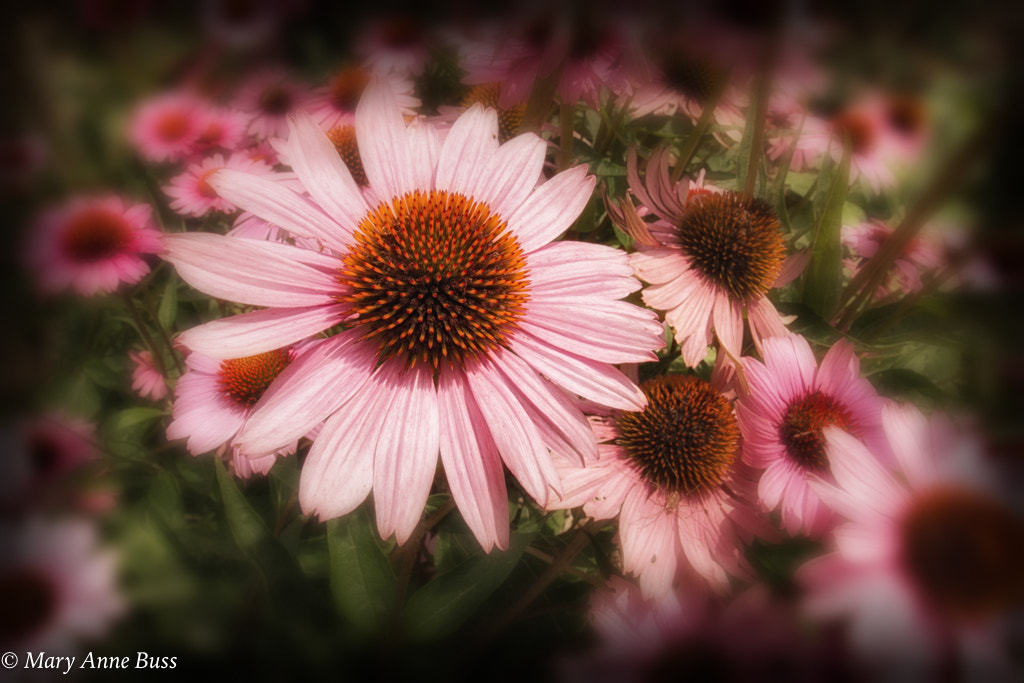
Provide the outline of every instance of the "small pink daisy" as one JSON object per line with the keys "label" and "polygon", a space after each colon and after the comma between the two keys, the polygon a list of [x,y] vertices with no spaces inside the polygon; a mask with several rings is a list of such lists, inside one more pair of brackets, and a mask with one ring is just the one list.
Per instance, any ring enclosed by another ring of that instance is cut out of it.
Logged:
{"label": "small pink daisy", "polygon": [[94,641],[106,635],[115,621],[125,613],[127,605],[118,588],[115,555],[99,545],[95,528],[85,520],[46,521],[32,518],[20,528],[7,523],[0,525],[0,602],[4,607],[4,617],[0,622],[0,641],[4,648],[66,656],[75,653],[84,642]]}
{"label": "small pink daisy", "polygon": [[753,467],[765,470],[758,485],[758,496],[767,510],[782,508],[782,526],[791,536],[804,532],[817,536],[830,529],[834,518],[830,509],[822,504],[807,482],[808,476],[819,476],[827,473],[829,461],[822,429],[833,424],[863,440],[874,452],[882,452],[885,442],[881,424],[881,400],[870,383],[859,375],[859,361],[850,343],[842,339],[830,348],[819,367],[810,346],[802,336],[793,336],[762,339],[763,363],[749,357],[740,359],[751,391],[738,401],[736,411],[743,440],[742,455],[745,462]]}
{"label": "small pink daisy", "polygon": [[198,97],[182,92],[171,92],[158,95],[141,103],[134,115],[129,127],[130,138],[141,156],[149,161],[158,162],[180,160],[191,153],[203,131],[204,119],[203,115],[204,105]]}
{"label": "small pink daisy", "polygon": [[[921,290],[922,285],[921,276],[922,272],[933,271],[943,264],[943,255],[941,245],[933,243],[921,235],[913,239],[900,256],[894,261],[886,281],[879,285],[874,297],[879,300],[894,294],[904,295]],[[855,275],[864,263],[873,258],[886,240],[891,236],[893,229],[877,221],[870,221],[862,224],[842,227],[841,237],[844,245],[852,252],[853,258],[846,260],[845,263]]]}
{"label": "small pink daisy", "polygon": [[149,350],[129,351],[129,356],[135,366],[132,376],[132,388],[139,396],[157,401],[162,400],[168,393],[166,382],[160,371],[156,368],[152,354]]}
{"label": "small pink daisy", "polygon": [[195,352],[186,357],[186,371],[177,382],[171,422],[166,430],[168,439],[187,439],[187,447],[193,455],[229,449],[238,475],[245,479],[254,472],[264,474],[270,470],[278,455],[288,455],[296,451],[297,439],[270,453],[255,457],[239,446],[236,437],[255,409],[260,400],[273,383],[290,364],[308,350],[310,344],[301,344],[242,358],[223,360],[215,360]]}
{"label": "small pink daisy", "polygon": [[649,380],[640,386],[649,400],[643,412],[616,412],[607,417],[589,418],[599,443],[598,458],[585,461],[585,466],[565,458],[556,461],[566,494],[547,507],[567,509],[582,506],[585,513],[599,520],[618,517],[623,571],[638,577],[644,595],[655,600],[668,594],[685,563],[717,591],[728,588],[728,575],[746,577],[750,572],[742,553],[741,541],[750,541],[756,533],[769,533],[755,510],[748,503],[755,486],[738,455],[740,435],[731,403],[714,385],[694,376],[668,375]]}
{"label": "small pink daisy", "polygon": [[161,235],[152,220],[152,209],[148,204],[129,205],[119,196],[76,198],[64,205],[44,211],[28,238],[25,259],[43,292],[52,293],[69,288],[84,296],[114,291],[121,282],[135,284],[151,269],[141,255],[161,250]]}
{"label": "small pink daisy", "polygon": [[192,156],[203,156],[214,150],[219,150],[231,152],[237,149],[245,137],[247,128],[249,124],[249,116],[242,112],[232,109],[220,107],[206,106],[200,108],[198,116],[198,125],[199,131],[191,150]]}
{"label": "small pink daisy", "polygon": [[798,574],[810,590],[808,606],[813,615],[847,617],[852,644],[870,666],[898,667],[915,679],[935,678],[943,661],[988,681],[1008,672],[1008,654],[1001,646],[1002,619],[1024,598],[1024,519],[995,497],[991,473],[980,467],[975,452],[955,448],[962,445],[938,417],[928,421],[915,407],[887,404],[881,417],[899,472],[888,470],[862,442],[834,425],[824,428],[835,484],[813,479],[811,483],[820,499],[850,521],[835,530],[836,552],[808,562]]}
{"label": "small pink daisy", "polygon": [[238,209],[235,205],[218,195],[209,182],[211,175],[226,168],[257,175],[266,176],[273,173],[272,168],[264,162],[255,160],[240,154],[235,154],[225,159],[221,154],[215,154],[197,163],[191,164],[185,172],[171,179],[170,183],[164,187],[164,192],[171,198],[170,207],[180,214],[200,217],[212,211],[230,214]]}
{"label": "small pink daisy", "polygon": [[639,287],[621,251],[599,245],[553,242],[572,224],[591,197],[595,180],[580,166],[540,183],[547,144],[532,133],[498,145],[496,113],[476,106],[465,112],[441,141],[435,128],[416,120],[407,124],[389,89],[370,87],[357,108],[355,130],[370,193],[360,188],[327,135],[307,116],[294,116],[286,154],[309,197],[295,192],[282,183],[224,169],[211,179],[220,195],[298,237],[314,238],[318,248],[206,234],[174,235],[164,254],[187,282],[212,296],[266,308],[201,326],[182,334],[182,343],[200,353],[223,359],[263,353],[324,331],[331,334],[289,367],[260,402],[236,441],[252,453],[271,453],[326,419],[300,474],[300,501],[305,512],[327,519],[351,512],[373,490],[378,530],[405,543],[417,524],[432,486],[439,454],[456,504],[483,547],[507,547],[509,529],[503,462],[531,496],[544,504],[562,490],[547,447],[588,456],[597,448],[585,418],[565,391],[625,410],[644,406],[643,393],[611,364],[654,360],[661,328],[650,313],[620,299]]}
{"label": "small pink daisy", "polygon": [[259,140],[285,137],[288,133],[287,115],[305,108],[313,94],[308,86],[284,70],[272,69],[255,73],[240,87],[233,101],[233,106],[251,117],[247,132]]}
{"label": "small pink daisy", "polygon": [[638,277],[652,285],[643,291],[643,301],[650,307],[665,312],[665,319],[673,329],[685,363],[693,368],[704,359],[714,335],[731,358],[741,357],[745,313],[755,345],[760,348],[762,338],[790,334],[767,296],[768,291],[795,278],[805,262],[806,254],[785,258],[785,246],[778,217],[767,202],[738,193],[699,186],[691,189],[689,179],[673,184],[668,175],[668,150],[663,148],[652,155],[643,182],[637,172],[635,149],[631,149],[626,161],[630,188],[646,209],[658,217],[653,223],[644,222],[628,197],[618,207],[607,201],[611,218],[635,239],[637,251],[630,258]]}

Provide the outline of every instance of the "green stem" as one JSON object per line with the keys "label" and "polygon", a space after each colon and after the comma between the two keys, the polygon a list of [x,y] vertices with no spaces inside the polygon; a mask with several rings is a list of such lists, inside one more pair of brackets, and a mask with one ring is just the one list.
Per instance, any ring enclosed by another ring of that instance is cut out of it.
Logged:
{"label": "green stem", "polygon": [[715,90],[705,103],[701,115],[680,151],[677,164],[672,173],[672,181],[678,183],[684,172],[714,116],[714,111],[726,88],[728,81],[728,74],[725,74]]}
{"label": "green stem", "polygon": [[167,378],[167,370],[163,361],[163,357],[152,338],[131,295],[125,290],[121,290],[122,298],[131,317],[143,340],[150,352],[155,366],[163,377]]}
{"label": "green stem", "polygon": [[572,160],[572,154],[575,123],[575,112],[576,108],[575,104],[570,104],[563,102],[560,107],[560,122],[561,126],[560,143],[561,147],[559,161],[559,170],[566,170],[569,166]]}

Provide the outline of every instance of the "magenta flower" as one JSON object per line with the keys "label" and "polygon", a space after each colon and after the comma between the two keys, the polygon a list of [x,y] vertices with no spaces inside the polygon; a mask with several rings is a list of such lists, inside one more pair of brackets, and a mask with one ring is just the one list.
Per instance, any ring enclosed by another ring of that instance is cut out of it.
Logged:
{"label": "magenta flower", "polygon": [[831,510],[822,504],[807,482],[808,477],[826,474],[829,464],[823,429],[829,425],[837,426],[867,443],[873,452],[884,453],[885,440],[881,424],[882,401],[870,383],[859,375],[859,361],[851,344],[842,340],[833,345],[818,366],[811,348],[804,337],[794,336],[763,339],[764,363],[745,356],[741,361],[750,389],[749,394],[740,398],[736,410],[743,441],[742,456],[747,465],[764,470],[758,488],[758,496],[768,511],[781,507],[783,527],[791,536],[803,532],[818,536],[829,529],[833,521]]}
{"label": "magenta flower", "polygon": [[69,288],[84,296],[114,291],[121,282],[135,284],[151,269],[141,255],[159,251],[161,247],[161,234],[153,223],[151,206],[143,204],[129,206],[119,196],[76,198],[64,205],[45,211],[30,234],[25,258],[41,289],[50,294]]}
{"label": "magenta flower", "polygon": [[129,136],[142,157],[152,162],[177,161],[192,153],[204,129],[206,122],[204,112],[209,110],[198,97],[187,93],[175,91],[161,94],[143,102],[134,114],[129,127]]}
{"label": "magenta flower", "polygon": [[897,665],[912,676],[936,676],[938,663],[951,657],[980,680],[998,680],[1010,670],[1000,644],[1002,620],[1024,595],[1024,555],[1021,551],[1024,519],[997,498],[991,474],[982,468],[973,451],[956,448],[963,445],[937,417],[928,422],[915,407],[887,404],[882,411],[883,426],[900,471],[891,471],[860,441],[833,425],[824,429],[835,484],[813,479],[811,484],[820,499],[850,521],[835,530],[836,552],[811,561],[797,573],[809,589],[808,609],[817,616],[847,617],[851,643],[868,664],[886,667],[890,672]]}
{"label": "magenta flower", "polygon": [[566,458],[557,461],[565,489],[563,498],[548,505],[552,508],[571,508],[582,506],[585,513],[597,519],[619,518],[619,533],[624,571],[638,577],[644,596],[657,599],[669,593],[679,572],[695,572],[717,591],[728,587],[728,575],[747,576],[749,570],[742,555],[741,541],[749,541],[755,533],[770,533],[748,502],[754,485],[739,457],[739,431],[730,401],[713,385],[694,376],[666,375],[646,382],[641,386],[649,401],[643,412],[616,412],[607,417],[591,417],[591,423],[599,442],[598,457],[581,465]]}
{"label": "magenta flower", "polygon": [[379,532],[404,543],[420,519],[440,455],[453,497],[483,547],[506,546],[509,534],[503,462],[532,497],[545,504],[562,490],[547,447],[589,457],[597,450],[593,434],[567,392],[624,410],[643,408],[644,394],[611,364],[653,360],[661,328],[650,313],[618,299],[638,289],[623,252],[596,244],[551,243],[572,224],[591,196],[594,180],[579,166],[538,185],[546,151],[543,139],[525,134],[499,147],[495,112],[475,106],[455,123],[442,143],[434,128],[416,121],[408,126],[387,88],[369,88],[355,113],[358,147],[370,186],[362,191],[325,133],[307,116],[294,117],[286,154],[309,198],[276,181],[225,170],[210,179],[220,194],[247,211],[313,242],[293,245],[206,234],[174,235],[164,254],[188,283],[213,296],[265,308],[191,329],[180,340],[195,351],[221,360],[265,353],[322,332],[334,333],[290,365],[262,398],[236,440],[250,453],[271,453],[326,420],[301,471],[300,501],[304,510],[326,519],[348,513],[373,490]]}
{"label": "magenta flower", "polygon": [[156,368],[152,354],[149,350],[129,351],[129,356],[135,366],[132,373],[132,388],[139,396],[157,401],[162,400],[168,393],[166,382],[161,372]]}
{"label": "magenta flower", "polygon": [[232,203],[219,196],[208,181],[211,175],[221,169],[228,168],[256,175],[269,175],[274,172],[265,162],[252,159],[243,154],[235,154],[225,159],[221,154],[215,154],[187,167],[185,172],[171,179],[170,183],[164,187],[164,192],[171,198],[170,207],[179,214],[195,216],[202,216],[212,211],[227,213],[235,212],[236,208]]}

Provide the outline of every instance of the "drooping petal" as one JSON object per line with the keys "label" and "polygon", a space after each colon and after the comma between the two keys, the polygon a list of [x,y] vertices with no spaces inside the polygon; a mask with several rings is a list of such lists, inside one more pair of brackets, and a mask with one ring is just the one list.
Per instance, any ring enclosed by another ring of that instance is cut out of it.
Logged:
{"label": "drooping petal", "polygon": [[178,340],[189,349],[218,360],[246,357],[282,348],[312,336],[341,322],[348,313],[336,303],[331,305],[291,309],[271,309],[255,311],[213,321],[188,330],[180,335]]}

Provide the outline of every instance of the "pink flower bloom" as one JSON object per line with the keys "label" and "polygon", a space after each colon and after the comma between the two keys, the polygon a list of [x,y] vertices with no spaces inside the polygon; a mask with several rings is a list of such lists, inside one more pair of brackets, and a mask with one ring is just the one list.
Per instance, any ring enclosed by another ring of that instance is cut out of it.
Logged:
{"label": "pink flower bloom", "polygon": [[301,82],[284,70],[273,69],[256,73],[241,86],[232,105],[252,118],[247,132],[259,140],[284,137],[288,134],[287,116],[304,108],[313,96],[307,84]]}
{"label": "pink flower bloom", "polygon": [[835,425],[867,443],[873,451],[881,453],[885,443],[881,422],[882,401],[868,381],[859,375],[859,361],[850,343],[842,339],[829,349],[819,368],[809,344],[802,336],[794,336],[762,339],[763,363],[749,357],[740,359],[751,391],[737,402],[737,416],[743,439],[742,455],[745,462],[753,467],[765,470],[760,480],[757,494],[768,511],[781,507],[783,528],[792,536],[803,532],[818,536],[829,529],[833,521],[831,510],[822,504],[807,482],[808,477],[826,474],[828,467],[828,455],[822,430],[829,425]]}
{"label": "pink flower bloom", "polygon": [[669,375],[646,381],[641,387],[649,400],[643,412],[616,412],[607,417],[591,417],[591,424],[599,442],[598,457],[580,464],[565,457],[556,462],[566,491],[561,500],[549,503],[548,508],[573,508],[582,506],[585,513],[597,519],[619,518],[619,534],[624,572],[637,576],[645,596],[656,599],[668,594],[679,572],[691,568],[717,591],[728,587],[728,574],[743,577],[750,573],[742,554],[741,541],[749,541],[757,533],[770,533],[749,504],[754,484],[738,455],[740,435],[731,403],[714,385],[693,376]]}
{"label": "pink flower bloom", "polygon": [[369,21],[360,30],[354,49],[364,65],[375,73],[382,74],[394,73],[403,76],[414,78],[422,74],[430,58],[434,38],[429,27],[423,25],[422,18],[398,13]]}
{"label": "pink flower bloom", "polygon": [[183,173],[172,179],[168,185],[164,187],[164,192],[171,198],[170,207],[175,211],[183,215],[202,216],[212,211],[230,213],[237,210],[233,204],[218,195],[209,182],[210,177],[219,170],[227,168],[256,175],[269,175],[274,172],[265,162],[253,160],[243,155],[236,154],[225,159],[222,155],[216,154],[197,163],[193,164]]}
{"label": "pink flower bloom", "polygon": [[203,106],[198,97],[182,92],[172,92],[159,95],[144,102],[139,106],[130,124],[129,133],[131,140],[142,157],[152,162],[177,161],[191,153],[203,130]]}
{"label": "pink flower bloom", "polygon": [[187,447],[194,456],[216,450],[230,450],[237,474],[245,479],[254,472],[264,474],[272,467],[277,455],[288,455],[296,451],[297,438],[268,454],[253,454],[238,445],[236,437],[256,408],[260,400],[285,369],[310,348],[307,343],[237,359],[215,360],[198,353],[191,353],[186,358],[186,371],[177,382],[171,422],[166,430],[168,439],[187,439]]}
{"label": "pink flower bloom", "polygon": [[225,170],[212,179],[220,194],[296,236],[314,239],[318,248],[204,234],[176,235],[164,255],[191,285],[216,297],[267,308],[195,328],[182,335],[181,342],[200,353],[220,358],[260,354],[345,323],[346,327],[291,364],[261,401],[236,440],[252,453],[270,453],[327,419],[302,469],[299,498],[304,510],[326,519],[351,512],[373,490],[379,532],[404,543],[419,521],[440,455],[455,502],[483,547],[507,547],[509,528],[502,461],[532,497],[544,504],[561,490],[547,447],[590,456],[597,447],[585,419],[564,391],[625,410],[643,407],[643,394],[611,363],[652,361],[661,329],[650,313],[618,299],[638,288],[622,252],[601,245],[551,242],[570,226],[590,198],[595,180],[580,166],[539,184],[546,143],[530,134],[498,146],[496,113],[476,106],[458,120],[441,143],[435,129],[416,120],[409,126],[387,88],[369,88],[355,113],[358,144],[372,195],[360,189],[329,139],[309,117],[296,116],[286,152],[309,198],[270,180]]}
{"label": "pink flower bloom", "polygon": [[99,548],[95,529],[83,520],[48,522],[34,518],[20,528],[7,524],[0,526],[0,601],[4,606],[4,617],[0,631],[0,641],[6,649],[41,651],[54,655],[68,655],[75,652],[83,642],[95,640],[105,635],[113,624],[126,610],[126,604],[116,585],[116,559],[112,552]]}
{"label": "pink flower bloom", "polygon": [[993,676],[1007,672],[1007,654],[1000,646],[1001,618],[1024,597],[1024,554],[1021,550],[1024,521],[995,497],[990,475],[969,457],[978,454],[958,450],[947,426],[936,418],[929,422],[914,407],[890,404],[883,408],[883,425],[900,471],[892,472],[862,442],[833,425],[824,429],[835,485],[814,479],[811,483],[821,500],[850,521],[835,530],[836,552],[809,562],[798,573],[810,590],[808,609],[819,617],[847,617],[851,643],[869,666],[900,667],[906,675],[920,680],[936,677],[940,660],[953,661],[979,680],[1004,680]]}
{"label": "pink flower bloom", "polygon": [[63,497],[66,492],[62,486],[69,475],[97,457],[99,451],[95,440],[95,426],[89,422],[57,414],[51,414],[23,419],[0,433],[4,457],[0,459],[0,508],[18,509]]}
{"label": "pink flower bloom", "polygon": [[[357,105],[364,91],[376,74],[367,67],[361,66],[350,66],[340,70],[331,77],[327,85],[315,91],[306,108],[312,118],[326,131],[353,124]],[[381,77],[381,82],[386,83],[391,90],[404,115],[408,117],[414,116],[421,103],[413,93],[413,83],[409,78],[391,73]]]}
{"label": "pink flower bloom", "polygon": [[153,224],[151,207],[146,204],[128,206],[120,196],[94,198],[75,198],[64,205],[44,211],[29,238],[25,258],[28,267],[33,270],[40,288],[47,293],[54,293],[70,287],[83,296],[114,291],[121,282],[135,284],[151,269],[141,255],[158,252],[161,247],[161,234]]}
{"label": "pink flower bloom", "polygon": [[139,351],[130,351],[129,356],[135,365],[132,376],[132,388],[139,396],[157,401],[162,400],[168,393],[166,382],[160,371],[156,368],[152,354],[148,349]]}
{"label": "pink flower bloom", "polygon": [[232,152],[240,145],[246,134],[246,130],[249,124],[249,115],[236,110],[218,107],[205,106],[200,108],[198,116],[199,120],[198,125],[199,131],[191,150],[192,155],[204,155],[215,149]]}
{"label": "pink flower bloom", "polygon": [[655,151],[648,164],[645,181],[641,181],[636,166],[635,150],[631,149],[626,162],[630,188],[645,209],[659,217],[653,223],[644,222],[628,197],[617,206],[606,201],[612,219],[635,239],[637,251],[630,258],[638,277],[652,285],[642,292],[646,305],[665,312],[665,319],[674,331],[684,362],[692,368],[704,359],[714,336],[732,359],[741,357],[745,313],[755,345],[760,348],[761,338],[790,334],[767,296],[768,291],[796,277],[806,260],[800,254],[786,259],[780,221],[771,207],[763,200],[701,186],[691,190],[689,179],[673,184],[668,175],[668,150]]}
{"label": "pink flower bloom", "polygon": [[[875,292],[875,298],[879,300],[894,294],[903,295],[920,290],[922,285],[921,276],[923,271],[933,271],[943,264],[942,246],[933,243],[922,236],[917,236],[906,248],[903,253],[893,264],[886,282],[882,283]],[[854,275],[863,264],[875,256],[882,244],[891,236],[893,229],[879,222],[872,221],[853,226],[842,226],[842,242],[852,253],[854,258],[844,261]]]}

